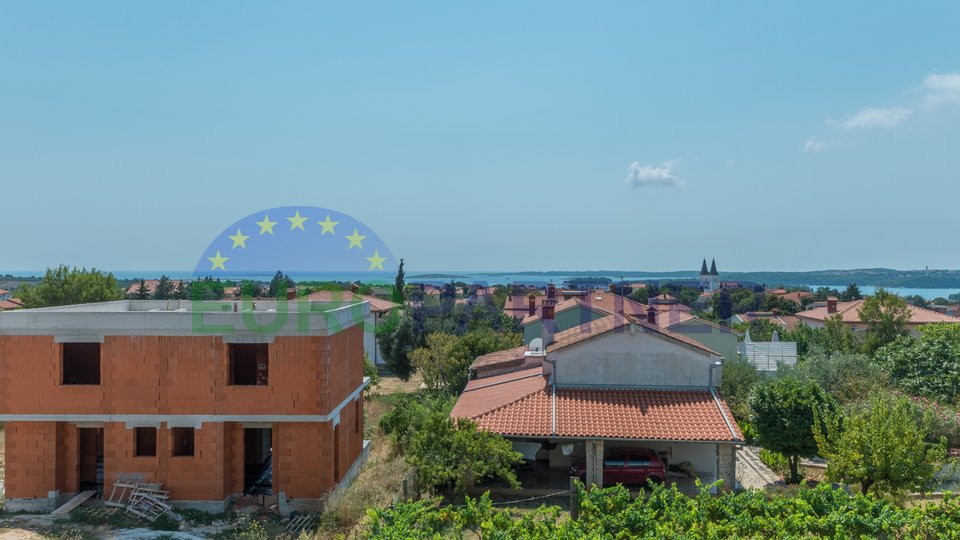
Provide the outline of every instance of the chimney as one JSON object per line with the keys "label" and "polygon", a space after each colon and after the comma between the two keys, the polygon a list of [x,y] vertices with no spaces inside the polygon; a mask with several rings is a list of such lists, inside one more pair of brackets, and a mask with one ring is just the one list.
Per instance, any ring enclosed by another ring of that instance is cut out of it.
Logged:
{"label": "chimney", "polygon": [[827,314],[833,314],[837,313],[837,297],[827,297]]}
{"label": "chimney", "polygon": [[286,292],[286,299],[289,300],[293,300],[297,298],[297,290],[294,288],[288,288]]}
{"label": "chimney", "polygon": [[545,301],[542,306],[541,311],[541,320],[548,321],[546,320],[552,321],[554,318],[554,304]]}
{"label": "chimney", "polygon": [[536,314],[536,303],[535,296],[532,292],[528,297],[528,315],[532,316]]}
{"label": "chimney", "polygon": [[616,285],[615,283],[611,283],[609,286],[609,292],[614,294],[617,292],[616,289]]}
{"label": "chimney", "polygon": [[547,298],[550,299],[555,299],[556,297],[556,289],[555,285],[551,284],[550,283],[547,287]]}
{"label": "chimney", "polygon": [[647,321],[649,324],[656,325],[657,323],[657,309],[652,305],[647,308]]}

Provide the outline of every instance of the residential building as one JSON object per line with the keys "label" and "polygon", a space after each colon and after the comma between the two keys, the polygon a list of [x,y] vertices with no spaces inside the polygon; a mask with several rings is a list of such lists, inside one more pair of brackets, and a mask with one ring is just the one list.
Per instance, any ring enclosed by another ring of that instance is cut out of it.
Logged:
{"label": "residential building", "polygon": [[752,321],[757,320],[766,320],[781,327],[785,330],[792,330],[800,323],[800,319],[794,315],[789,315],[781,314],[770,311],[765,312],[757,311],[752,311],[739,314],[735,314],[726,320],[727,324],[748,324]]}
{"label": "residential building", "polygon": [[172,300],[127,300],[112,302],[0,312],[0,420],[6,423],[6,510],[50,509],[71,495],[87,489],[105,490],[118,480],[162,483],[174,504],[218,512],[243,493],[257,493],[277,503],[282,513],[319,509],[321,498],[354,477],[368,451],[363,436],[363,389],[369,381],[363,375],[363,322],[370,308],[365,302],[333,307],[313,302],[196,302]]}
{"label": "residential building", "polygon": [[[570,295],[568,291],[560,291],[559,296],[566,298],[556,303],[552,311],[552,326],[557,333],[577,326],[583,325],[612,314],[616,314],[646,318],[648,306],[625,297],[603,290],[599,290],[585,291],[583,295]],[[703,345],[718,352],[725,358],[736,358],[739,333],[728,328],[692,315],[689,307],[682,305],[671,295],[662,295],[651,301],[650,307],[656,308],[658,314],[657,323],[660,327],[694,340]],[[524,335],[524,343],[528,344],[543,334],[543,308],[535,303],[528,305],[528,314],[521,322]],[[544,301],[555,293],[549,287]]]}
{"label": "residential building", "polygon": [[543,338],[529,345],[478,357],[470,369],[479,376],[468,383],[450,416],[470,419],[481,428],[507,437],[528,456],[557,475],[565,475],[574,460],[587,460],[586,483],[602,484],[604,448],[630,445],[653,449],[672,470],[690,469],[705,483],[722,478],[724,490],[735,488],[736,449],[744,439],[727,405],[716,390],[722,379],[721,354],[687,337],[657,325],[658,312],[652,307],[645,317],[611,314],[554,334],[545,331]]}
{"label": "residential building", "polygon": [[9,300],[12,296],[12,292],[8,290],[0,288],[0,301],[4,301]]}
{"label": "residential building", "polygon": [[21,300],[17,298],[9,298],[5,300],[0,300],[0,312],[19,309],[23,309],[23,306]]}
{"label": "residential building", "polygon": [[765,294],[777,297],[794,303],[798,305],[802,304],[803,299],[813,297],[812,293],[808,291],[795,291],[789,292],[781,288],[770,290],[765,291]]}
{"label": "residential building", "polygon": [[[823,303],[815,303],[811,309],[796,313],[796,317],[802,322],[816,328],[823,327],[828,317],[839,316],[843,323],[855,331],[866,331],[867,325],[861,321],[859,313],[864,301],[860,300],[840,302],[833,296]],[[917,333],[919,327],[925,324],[946,322],[947,323],[955,323],[960,322],[960,317],[952,316],[932,310],[911,305],[907,305],[909,316],[906,326],[910,332]]]}

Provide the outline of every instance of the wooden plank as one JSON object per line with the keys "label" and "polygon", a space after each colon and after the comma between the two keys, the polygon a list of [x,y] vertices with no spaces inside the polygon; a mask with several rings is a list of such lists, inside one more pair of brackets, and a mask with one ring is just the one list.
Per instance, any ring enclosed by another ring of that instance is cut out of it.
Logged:
{"label": "wooden plank", "polygon": [[51,515],[60,515],[68,513],[76,508],[91,497],[96,494],[96,490],[90,490],[79,493],[63,505],[52,512]]}

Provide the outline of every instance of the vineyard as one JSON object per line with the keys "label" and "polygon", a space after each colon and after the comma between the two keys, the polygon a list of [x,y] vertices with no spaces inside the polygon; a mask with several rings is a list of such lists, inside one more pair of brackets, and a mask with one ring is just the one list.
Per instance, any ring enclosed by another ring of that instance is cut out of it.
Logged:
{"label": "vineyard", "polygon": [[495,508],[486,494],[479,499],[467,499],[466,505],[441,507],[439,499],[405,503],[386,509],[368,509],[365,537],[382,540],[475,538],[505,540],[675,538],[697,539],[772,538],[886,538],[921,539],[960,538],[960,498],[951,495],[938,502],[907,509],[871,496],[853,495],[841,489],[822,484],[812,489],[802,488],[790,494],[773,495],[755,491],[716,496],[709,493],[710,486],[702,486],[699,496],[689,498],[672,487],[656,487],[648,495],[634,498],[623,486],[581,493],[579,520],[571,520],[557,507],[543,507],[528,513]]}

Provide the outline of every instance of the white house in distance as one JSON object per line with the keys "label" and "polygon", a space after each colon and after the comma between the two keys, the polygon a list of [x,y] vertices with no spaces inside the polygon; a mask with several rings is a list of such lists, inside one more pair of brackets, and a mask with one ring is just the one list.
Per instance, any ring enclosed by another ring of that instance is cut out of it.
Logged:
{"label": "white house in distance", "polygon": [[[820,328],[824,326],[828,318],[839,316],[844,324],[856,332],[866,330],[867,325],[860,320],[859,312],[865,300],[858,300],[846,302],[840,302],[835,298],[831,297],[824,303],[816,303],[812,309],[796,313],[796,317],[803,323],[815,328]],[[909,305],[910,317],[906,326],[910,332],[916,333],[919,326],[932,323],[960,323],[960,317],[956,317],[928,309]]]}
{"label": "white house in distance", "polygon": [[656,325],[656,308],[650,308],[649,319],[614,313],[550,336],[549,332],[529,345],[478,357],[470,369],[476,377],[467,384],[450,416],[475,420],[480,428],[501,434],[525,450],[526,455],[564,475],[575,459],[586,459],[587,483],[602,484],[604,448],[630,446],[653,449],[666,464],[693,470],[704,483],[722,479],[724,489],[734,489],[736,452],[744,439],[723,398],[716,392],[722,376],[721,355],[698,342]]}
{"label": "white house in distance", "polygon": [[370,360],[377,366],[382,365],[384,362],[376,336],[376,329],[384,318],[393,310],[399,308],[399,304],[369,295],[361,295],[346,291],[317,291],[307,296],[307,301],[315,302],[341,303],[345,305],[350,305],[359,301],[369,302],[370,310],[364,321],[364,333],[363,338],[364,350]]}

